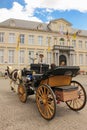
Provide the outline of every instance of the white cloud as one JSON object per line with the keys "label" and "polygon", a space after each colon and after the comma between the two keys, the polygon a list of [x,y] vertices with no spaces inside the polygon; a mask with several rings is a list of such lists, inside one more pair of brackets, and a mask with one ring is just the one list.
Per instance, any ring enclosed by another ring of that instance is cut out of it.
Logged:
{"label": "white cloud", "polygon": [[87,5],[86,7],[87,0],[25,0],[25,1],[27,4],[27,8],[30,7],[30,8],[34,8],[38,7],[45,8],[54,9],[65,10],[68,9],[66,10],[74,9],[78,10],[82,12],[83,12],[87,11]]}
{"label": "white cloud", "polygon": [[10,9],[5,9],[7,8],[0,9],[0,22],[1,22],[7,19],[11,18],[22,19],[26,20],[37,21],[41,22],[42,21],[38,18],[33,16],[33,9],[29,9],[31,10],[23,9],[25,8],[16,2],[14,2],[13,5],[14,6]]}
{"label": "white cloud", "polygon": [[40,19],[34,16],[34,12],[35,8],[46,8],[46,11],[50,13],[54,10],[56,9],[57,10],[69,10],[73,9],[77,10],[81,12],[87,12],[87,4],[86,6],[87,1],[86,3],[87,0],[25,0],[26,5],[24,6],[26,7],[24,7],[18,3],[16,2],[13,3],[13,7],[10,9],[8,9],[4,8],[0,9],[0,21],[3,21],[9,18],[15,18],[28,20],[37,21],[41,21]]}

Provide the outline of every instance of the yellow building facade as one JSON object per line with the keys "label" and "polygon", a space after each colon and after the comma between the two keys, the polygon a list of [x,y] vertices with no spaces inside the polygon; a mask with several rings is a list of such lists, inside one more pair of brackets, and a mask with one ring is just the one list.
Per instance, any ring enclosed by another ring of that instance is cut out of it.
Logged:
{"label": "yellow building facade", "polygon": [[[41,23],[37,22],[29,21],[14,19],[9,19],[0,23],[0,70],[2,70],[6,69],[6,66],[9,65],[13,66],[15,68],[20,68],[29,67],[31,63],[42,63],[40,62],[51,65],[49,64],[55,63],[58,67],[63,62],[68,66],[80,66],[80,69],[86,71],[87,73],[87,31],[85,30],[81,30],[73,28],[72,29],[72,24],[64,19],[60,18],[62,19],[59,19],[53,20],[46,24],[47,23]],[[41,62],[40,54],[44,55],[43,56],[43,58]]]}

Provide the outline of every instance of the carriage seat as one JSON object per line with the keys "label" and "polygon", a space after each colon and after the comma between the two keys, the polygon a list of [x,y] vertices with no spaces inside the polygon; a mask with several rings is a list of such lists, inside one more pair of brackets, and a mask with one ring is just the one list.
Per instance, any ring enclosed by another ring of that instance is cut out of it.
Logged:
{"label": "carriage seat", "polygon": [[54,87],[55,90],[62,91],[70,91],[77,90],[79,88],[76,86],[59,86],[61,87],[57,86],[59,87]]}
{"label": "carriage seat", "polygon": [[62,101],[68,101],[73,100],[78,98],[78,87],[76,86],[63,86],[59,87],[55,87],[54,90],[55,93],[57,98],[58,99]]}

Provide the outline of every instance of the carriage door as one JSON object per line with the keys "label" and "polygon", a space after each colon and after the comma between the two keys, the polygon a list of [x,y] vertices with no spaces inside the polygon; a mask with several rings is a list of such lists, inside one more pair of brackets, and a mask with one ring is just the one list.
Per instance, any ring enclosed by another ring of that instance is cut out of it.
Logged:
{"label": "carriage door", "polygon": [[67,63],[66,56],[64,55],[60,55],[59,58],[59,63],[60,67],[63,63],[63,65],[67,65]]}

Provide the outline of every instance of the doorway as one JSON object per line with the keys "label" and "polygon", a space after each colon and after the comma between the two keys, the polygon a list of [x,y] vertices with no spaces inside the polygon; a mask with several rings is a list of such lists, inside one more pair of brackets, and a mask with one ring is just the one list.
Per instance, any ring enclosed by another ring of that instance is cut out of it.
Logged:
{"label": "doorway", "polygon": [[60,55],[59,58],[59,65],[67,65],[67,63],[66,56],[64,55]]}

